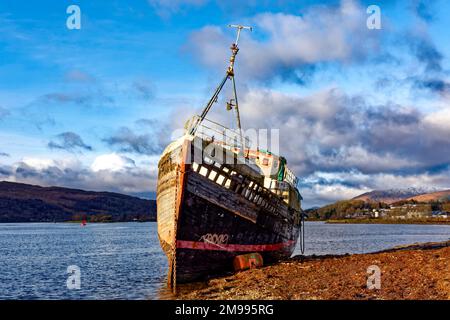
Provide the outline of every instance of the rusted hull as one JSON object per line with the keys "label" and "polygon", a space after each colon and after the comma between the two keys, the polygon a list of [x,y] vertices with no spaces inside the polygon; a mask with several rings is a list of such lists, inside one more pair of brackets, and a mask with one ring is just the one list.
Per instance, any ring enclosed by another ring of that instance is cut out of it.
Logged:
{"label": "rusted hull", "polygon": [[262,187],[257,175],[251,173],[245,165],[218,165],[214,163],[190,164],[188,158],[194,159],[194,146],[189,142],[185,141],[162,157],[159,166],[157,201],[158,209],[158,233],[162,247],[168,258],[169,263],[168,282],[173,288],[178,283],[193,281],[209,276],[214,276],[233,269],[233,258],[237,255],[253,252],[258,252],[263,256],[265,263],[289,257],[294,250],[299,234],[298,211],[291,208],[278,197]]}
{"label": "rusted hull", "polygon": [[[298,228],[285,225],[283,230],[276,232],[271,228],[270,222],[264,226],[262,221],[255,223],[241,217],[220,206],[214,204],[194,193],[186,191],[177,238],[176,262],[177,266],[177,283],[193,281],[209,276],[218,275],[233,269],[233,258],[237,255],[253,252],[261,253],[265,262],[270,262],[288,257],[292,254],[298,237]],[[237,197],[230,193],[229,197]]]}

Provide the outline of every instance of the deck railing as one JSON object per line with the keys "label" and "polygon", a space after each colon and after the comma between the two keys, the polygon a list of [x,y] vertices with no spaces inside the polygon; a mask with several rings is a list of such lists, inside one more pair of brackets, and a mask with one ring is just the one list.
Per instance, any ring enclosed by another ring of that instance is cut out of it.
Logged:
{"label": "deck railing", "polygon": [[217,143],[220,143],[231,148],[236,148],[240,150],[245,150],[245,148],[249,148],[252,142],[246,137],[241,137],[240,131],[236,129],[231,129],[224,126],[216,122],[206,118],[199,124],[200,118],[199,116],[194,116],[190,121],[187,127],[187,132],[191,132],[192,128],[196,127],[195,135],[207,141],[213,141]]}
{"label": "deck railing", "polygon": [[[230,129],[212,120],[205,118],[200,122],[200,116],[195,116],[187,123],[186,128],[187,132],[192,132],[192,129],[195,128],[195,135],[203,140],[217,143],[234,151],[242,152],[242,150],[249,151],[252,147],[252,141],[247,137],[241,137],[241,133],[236,129]],[[297,187],[298,179],[292,171],[286,167],[284,181],[288,183],[295,188]]]}

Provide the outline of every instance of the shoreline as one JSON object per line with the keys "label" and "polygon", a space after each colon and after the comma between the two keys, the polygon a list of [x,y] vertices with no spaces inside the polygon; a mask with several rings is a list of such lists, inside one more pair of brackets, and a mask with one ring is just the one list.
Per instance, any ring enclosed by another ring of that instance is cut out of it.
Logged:
{"label": "shoreline", "polygon": [[[383,299],[393,300],[414,299],[427,299],[450,300],[450,240],[442,242],[421,243],[395,247],[377,252],[361,254],[296,256],[281,262],[256,269],[247,270],[207,281],[184,285],[180,286],[178,295],[174,299],[204,300],[217,299],[227,299],[312,300],[330,300],[343,299],[360,300]],[[374,265],[379,266],[381,273],[381,289],[367,289],[368,268]]]}
{"label": "shoreline", "polygon": [[[0,224],[30,224],[34,223],[45,224],[78,224],[82,223],[81,219],[80,221],[54,221],[56,222],[50,221],[30,221],[26,222],[22,221],[16,222],[0,222]],[[154,222],[158,222],[155,220],[150,220],[148,221],[97,221],[93,222],[87,221],[87,224],[105,224],[124,223],[139,223]]]}
{"label": "shoreline", "polygon": [[[398,220],[376,219],[342,219],[318,220],[315,219],[311,220],[306,220],[306,222],[322,222],[330,224],[381,224],[404,225],[450,225],[450,219],[442,220]],[[83,222],[81,221],[55,221],[57,222],[49,221],[33,221],[1,222],[0,220],[0,224],[21,224],[34,223],[59,224],[64,223],[75,224]],[[154,222],[158,222],[155,220],[148,220],[144,221],[97,221],[93,222],[87,221],[88,224],[100,223],[104,224],[113,223],[135,223]]]}
{"label": "shoreline", "polygon": [[403,220],[397,219],[375,219],[340,219],[318,220],[305,220],[311,222],[323,222],[331,224],[381,224],[414,225],[450,225],[450,219],[407,219]]}

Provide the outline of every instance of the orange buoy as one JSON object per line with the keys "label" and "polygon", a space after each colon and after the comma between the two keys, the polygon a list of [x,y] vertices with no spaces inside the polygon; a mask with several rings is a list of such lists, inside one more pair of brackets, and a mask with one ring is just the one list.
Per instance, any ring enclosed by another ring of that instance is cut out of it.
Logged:
{"label": "orange buoy", "polygon": [[249,254],[239,255],[234,258],[233,262],[234,270],[237,271],[255,268],[263,266],[263,257],[258,253],[251,253]]}

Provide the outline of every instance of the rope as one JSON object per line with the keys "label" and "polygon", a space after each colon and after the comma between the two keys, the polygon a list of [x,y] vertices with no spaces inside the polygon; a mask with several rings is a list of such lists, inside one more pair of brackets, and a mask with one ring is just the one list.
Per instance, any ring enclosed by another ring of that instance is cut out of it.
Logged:
{"label": "rope", "polygon": [[[171,275],[172,279],[171,280],[171,287],[172,291],[175,296],[177,292],[176,273],[177,273],[176,268],[176,249],[177,237],[176,239],[177,232],[176,228],[177,230],[176,224],[175,227],[175,241],[174,246],[172,249],[172,259],[171,268],[172,266]],[[176,176],[175,181],[176,179],[175,200],[175,210],[176,210],[178,202],[177,203],[178,198],[178,194],[179,190],[178,191],[179,177],[179,171],[177,168],[176,172]],[[179,222],[175,220],[175,224]]]}
{"label": "rope", "polygon": [[300,227],[300,250],[302,255],[304,254],[305,248],[305,232],[304,228],[305,224],[305,215],[302,210],[301,214]]}

